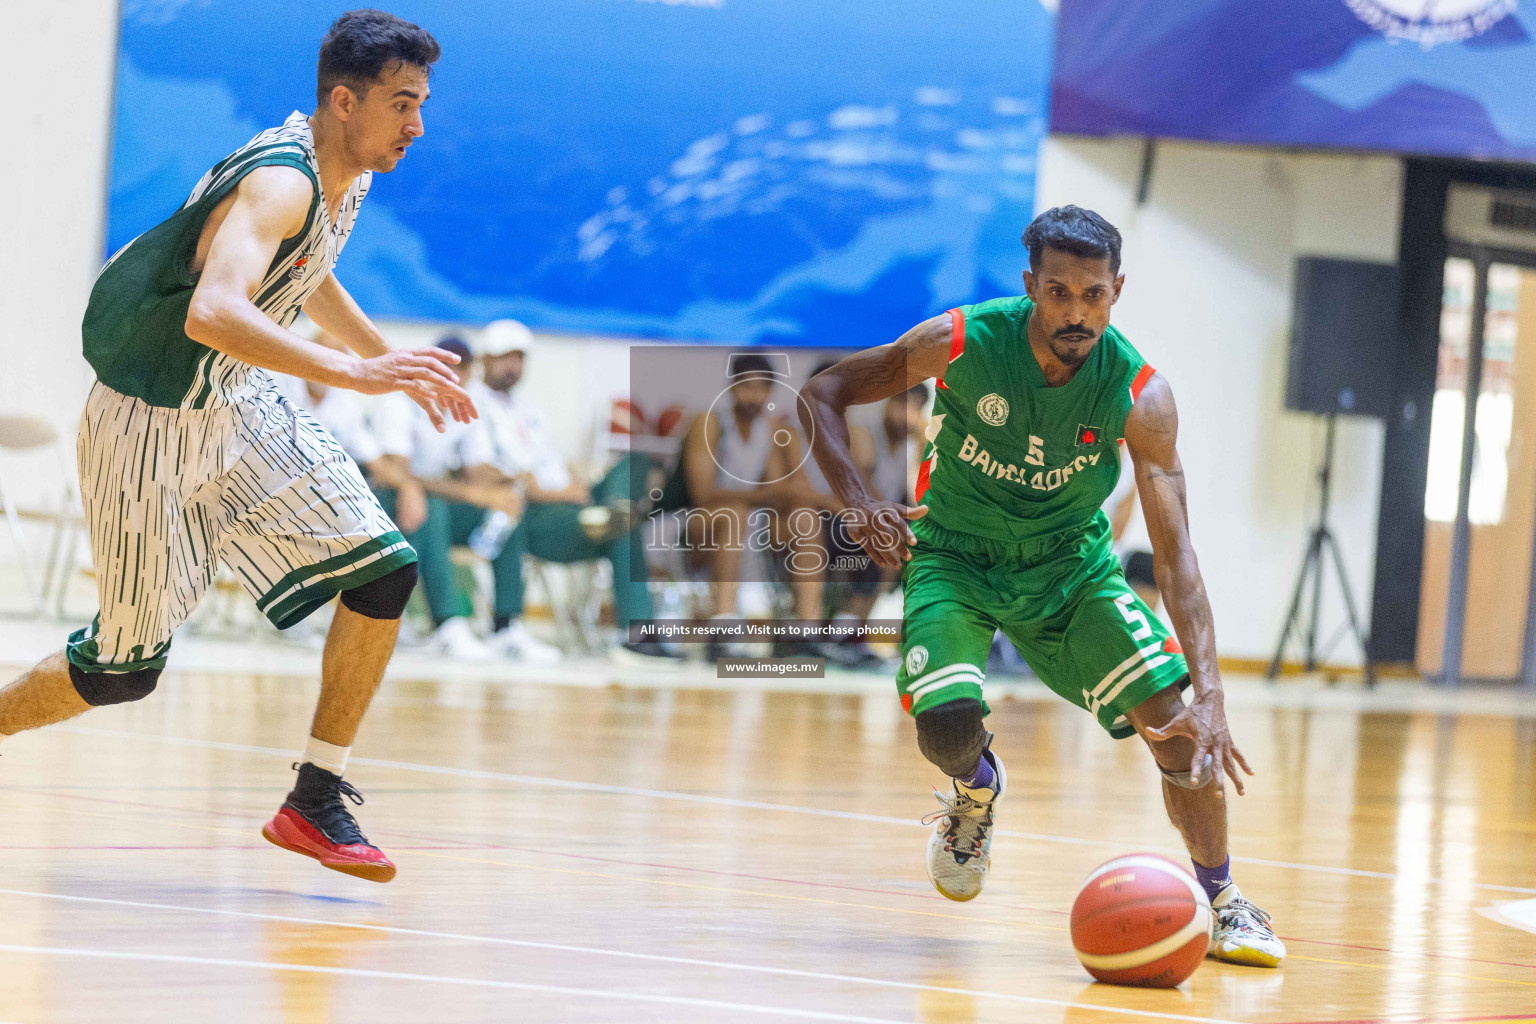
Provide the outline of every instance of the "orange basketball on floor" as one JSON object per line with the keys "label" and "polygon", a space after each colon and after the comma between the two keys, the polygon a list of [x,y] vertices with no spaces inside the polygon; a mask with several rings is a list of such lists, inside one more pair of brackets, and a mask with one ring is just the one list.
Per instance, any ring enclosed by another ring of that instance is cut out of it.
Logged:
{"label": "orange basketball on floor", "polygon": [[1113,859],[1093,870],[1074,901],[1070,921],[1073,946],[1084,967],[1099,981],[1122,985],[1169,988],[1179,985],[1195,971],[1207,953],[1212,917],[1208,897],[1193,875],[1175,862],[1156,854],[1138,854]]}

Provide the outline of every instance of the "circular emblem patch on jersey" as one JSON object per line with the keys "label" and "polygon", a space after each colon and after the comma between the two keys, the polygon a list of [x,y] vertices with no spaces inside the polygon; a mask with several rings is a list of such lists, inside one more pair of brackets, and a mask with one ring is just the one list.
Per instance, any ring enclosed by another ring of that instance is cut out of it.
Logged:
{"label": "circular emblem patch on jersey", "polygon": [[1411,40],[1427,48],[1444,43],[1459,42],[1482,34],[1516,9],[1519,0],[1440,0],[1428,3],[1423,0],[1342,0],[1357,17],[1389,38]]}
{"label": "circular emblem patch on jersey", "polygon": [[990,425],[999,427],[1005,425],[1009,412],[1009,406],[1007,400],[995,393],[991,393],[980,399],[977,405],[977,412],[981,419]]}
{"label": "circular emblem patch on jersey", "polygon": [[921,673],[928,662],[928,652],[925,646],[917,645],[909,650],[906,657],[906,668],[909,676],[915,676]]}

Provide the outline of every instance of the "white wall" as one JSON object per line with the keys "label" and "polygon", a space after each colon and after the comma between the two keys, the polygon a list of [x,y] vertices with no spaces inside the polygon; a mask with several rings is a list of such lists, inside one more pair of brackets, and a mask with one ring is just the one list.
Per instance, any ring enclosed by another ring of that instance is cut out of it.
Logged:
{"label": "white wall", "polygon": [[[1314,467],[1321,449],[1322,427],[1316,418],[1283,410],[1294,259],[1302,254],[1396,261],[1402,168],[1395,158],[1273,153],[1176,142],[1159,143],[1148,202],[1138,208],[1135,195],[1142,146],[1139,140],[1055,139],[1043,147],[1037,208],[1069,202],[1095,209],[1117,225],[1125,236],[1125,287],[1114,321],[1169,380],[1181,410],[1180,450],[1187,474],[1192,531],[1215,613],[1220,651],[1230,657],[1268,657],[1275,644],[1315,510]],[[1332,524],[1342,545],[1356,600],[1369,616],[1383,429],[1375,420],[1345,419],[1339,425]],[[1341,603],[1325,598],[1323,638],[1343,621]],[[1358,662],[1358,651],[1346,640],[1330,660]]]}
{"label": "white wall", "polygon": [[[0,220],[6,235],[0,254],[0,354],[6,386],[0,393],[0,414],[42,415],[72,440],[91,374],[81,354],[79,326],[92,280],[102,260],[117,17],[116,0],[51,0],[7,7],[11,36],[11,89],[5,159],[0,161]],[[35,482],[29,479],[18,483],[22,489]]]}

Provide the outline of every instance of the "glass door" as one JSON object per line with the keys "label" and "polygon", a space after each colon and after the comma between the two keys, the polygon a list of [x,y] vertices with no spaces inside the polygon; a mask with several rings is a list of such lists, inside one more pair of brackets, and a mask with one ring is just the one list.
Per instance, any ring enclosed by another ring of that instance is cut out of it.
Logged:
{"label": "glass door", "polygon": [[1521,676],[1525,658],[1533,544],[1536,539],[1536,270],[1473,255],[1446,260],[1439,365],[1431,422],[1428,473],[1424,505],[1425,535],[1417,661],[1420,672],[1455,683],[1463,679],[1513,680]]}

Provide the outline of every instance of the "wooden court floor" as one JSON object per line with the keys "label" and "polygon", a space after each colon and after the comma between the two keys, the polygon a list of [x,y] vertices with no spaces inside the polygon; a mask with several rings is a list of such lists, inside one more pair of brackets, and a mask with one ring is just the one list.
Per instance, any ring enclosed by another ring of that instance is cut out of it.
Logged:
{"label": "wooden court floor", "polygon": [[1273,912],[1292,955],[1279,972],[1206,963],[1180,991],[1152,992],[1093,985],[1072,956],[1064,914],[1082,877],[1103,858],[1140,849],[1176,849],[1149,761],[1135,740],[1114,744],[1080,711],[1051,702],[1000,702],[990,722],[1011,775],[987,893],[964,906],[937,897],[923,877],[924,815],[939,777],[914,751],[912,728],[891,697],[407,682],[386,685],[348,773],[369,799],[359,818],[402,867],[392,886],[355,881],[265,844],[257,829],[282,798],[315,688],[295,678],[169,674],[153,700],[7,741],[0,749],[0,1017],[7,1024],[179,1021],[365,1022],[916,1021],[938,1024],[1161,1021],[1358,1022],[1536,1021],[1536,720],[1496,716],[1237,707],[1233,727],[1260,774],[1232,811],[1236,873],[1248,894]]}

